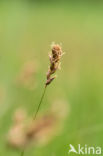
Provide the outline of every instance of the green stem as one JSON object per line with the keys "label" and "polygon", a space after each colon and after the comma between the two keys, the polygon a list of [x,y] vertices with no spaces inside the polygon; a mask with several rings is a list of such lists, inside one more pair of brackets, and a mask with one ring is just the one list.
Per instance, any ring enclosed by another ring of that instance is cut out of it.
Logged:
{"label": "green stem", "polygon": [[47,86],[45,86],[43,93],[38,106],[37,109],[37,110],[33,118],[33,120],[35,120],[39,110],[43,100],[46,90]]}
{"label": "green stem", "polygon": [[[35,120],[39,111],[41,105],[46,91],[47,85],[45,87],[42,95],[38,106],[35,114],[33,117],[33,120]],[[25,156],[24,155],[25,150],[23,150],[21,154],[21,156]]]}

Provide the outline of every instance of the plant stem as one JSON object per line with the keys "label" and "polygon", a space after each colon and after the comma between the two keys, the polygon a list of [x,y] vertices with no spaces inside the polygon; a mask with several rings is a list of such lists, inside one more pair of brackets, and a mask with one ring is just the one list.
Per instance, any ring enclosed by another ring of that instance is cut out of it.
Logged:
{"label": "plant stem", "polygon": [[[33,117],[33,120],[35,120],[39,111],[41,105],[46,91],[47,85],[45,87],[42,95],[38,106],[35,114]],[[24,155],[25,150],[23,150],[21,154],[21,156],[25,156]]]}
{"label": "plant stem", "polygon": [[38,106],[37,109],[37,110],[34,116],[33,115],[33,120],[35,120],[39,110],[43,100],[46,90],[47,86],[45,86],[43,93]]}

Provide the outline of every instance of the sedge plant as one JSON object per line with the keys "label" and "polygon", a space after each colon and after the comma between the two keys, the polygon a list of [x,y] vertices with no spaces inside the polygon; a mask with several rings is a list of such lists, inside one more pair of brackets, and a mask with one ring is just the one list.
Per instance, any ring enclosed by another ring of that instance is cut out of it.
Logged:
{"label": "sedge plant", "polygon": [[[33,120],[35,120],[39,111],[44,98],[47,87],[48,86],[50,85],[52,81],[57,77],[55,76],[51,76],[54,74],[55,74],[58,69],[60,69],[60,64],[61,64],[60,60],[62,56],[64,53],[63,54],[62,49],[60,45],[59,44],[55,44],[53,43],[51,47],[51,54],[49,55],[50,65],[48,71],[46,75],[46,80],[43,93],[42,94],[40,101],[37,108],[36,112],[33,116]],[[21,156],[25,156],[24,155],[25,150],[23,150],[21,154]]]}

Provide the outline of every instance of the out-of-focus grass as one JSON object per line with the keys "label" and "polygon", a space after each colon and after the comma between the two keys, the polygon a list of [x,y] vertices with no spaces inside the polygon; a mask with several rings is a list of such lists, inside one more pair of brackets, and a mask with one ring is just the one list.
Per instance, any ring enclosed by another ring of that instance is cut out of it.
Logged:
{"label": "out-of-focus grass", "polygon": [[[48,109],[51,104],[57,99],[68,101],[68,106],[69,112],[68,117],[64,124],[64,129],[61,134],[54,139],[47,145],[43,147],[34,148],[34,147],[26,151],[26,155],[47,156],[66,156],[68,152],[68,146],[71,142],[75,147],[78,143],[85,144],[102,146],[103,134],[103,62],[103,43],[102,45],[103,37],[103,10],[101,4],[86,4],[78,5],[74,3],[58,4],[57,3],[49,4],[50,3],[40,5],[33,3],[31,5],[23,2],[21,3],[17,2],[13,3],[7,2],[0,4],[0,12],[1,16],[0,21],[0,74],[0,113],[0,151],[1,155],[18,156],[20,152],[6,148],[6,135],[12,123],[12,115],[16,108],[23,107],[27,109],[30,115],[34,112],[41,96],[45,79],[45,75],[48,65],[48,53],[50,49],[50,44],[53,40],[58,43],[62,43],[64,51],[66,52],[62,60],[62,69],[58,74],[59,76],[49,87],[42,105],[42,109]],[[33,91],[23,87],[24,86],[17,86],[15,82],[17,76],[25,62],[33,59],[38,61],[39,67],[36,76],[35,81],[37,81],[38,85]]]}

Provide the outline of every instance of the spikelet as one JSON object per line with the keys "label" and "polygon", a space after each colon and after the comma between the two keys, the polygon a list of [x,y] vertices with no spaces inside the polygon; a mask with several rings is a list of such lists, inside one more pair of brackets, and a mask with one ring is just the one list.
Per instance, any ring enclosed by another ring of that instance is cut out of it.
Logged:
{"label": "spikelet", "polygon": [[14,121],[12,127],[11,127],[7,136],[7,141],[9,146],[15,148],[20,149],[24,149],[28,147],[33,144],[34,145],[44,145],[50,141],[53,137],[54,136],[56,135],[57,129],[59,127],[57,123],[59,122],[56,114],[50,111],[48,113],[44,114],[43,114],[37,118],[37,120],[31,122],[31,118],[28,116],[23,116],[26,114],[24,114],[25,112],[20,110],[19,112],[18,109],[14,115]]}
{"label": "spikelet", "polygon": [[29,116],[28,115],[25,110],[21,109],[17,109],[13,117],[13,123],[7,135],[7,142],[10,147],[20,149],[25,149],[31,146],[35,146],[33,147],[40,146],[44,146],[50,142],[53,138],[59,135],[62,130],[64,121],[66,118],[68,114],[67,107],[68,104],[66,102],[59,99],[60,100],[56,100],[48,111],[49,112],[45,112],[38,116],[36,120],[35,121],[30,119],[33,119]]}
{"label": "spikelet", "polygon": [[28,128],[26,136],[28,144],[30,144],[30,141],[32,144],[32,142],[36,145],[42,145],[48,143],[55,135],[57,127],[57,120],[56,115],[50,112],[49,113],[41,116],[42,117],[37,118],[37,121],[34,122],[33,120],[32,124],[30,124],[29,128]]}
{"label": "spikelet", "polygon": [[50,84],[56,77],[56,76],[51,77],[51,75],[55,73],[58,68],[59,70],[60,66],[60,60],[63,54],[61,46],[58,44],[53,44],[52,47],[51,51],[52,49],[52,53],[53,54],[49,55],[50,62],[50,66],[49,69],[47,73],[47,77],[46,86]]}
{"label": "spikelet", "polygon": [[13,117],[13,124],[9,131],[7,138],[8,144],[13,147],[18,148],[24,148],[24,147],[26,143],[26,136],[25,138],[26,133],[25,130],[26,126],[25,121],[27,117],[26,112],[22,109],[17,109]]}

